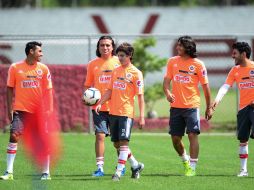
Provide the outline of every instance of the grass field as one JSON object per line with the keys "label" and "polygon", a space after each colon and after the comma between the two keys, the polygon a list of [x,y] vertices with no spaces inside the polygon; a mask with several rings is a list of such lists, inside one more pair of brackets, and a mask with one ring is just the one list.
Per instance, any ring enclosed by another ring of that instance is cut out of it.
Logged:
{"label": "grass field", "polygon": [[[254,183],[254,144],[251,140],[248,147],[250,152],[248,165],[249,177],[245,178],[241,178],[235,177],[239,169],[238,147],[238,143],[234,135],[221,136],[217,136],[206,134],[200,136],[200,153],[196,177],[183,177],[183,168],[180,160],[173,149],[170,138],[167,134],[147,134],[143,133],[133,134],[130,146],[136,158],[145,164],[145,168],[139,180],[134,180],[130,178],[130,173],[129,164],[127,164],[127,171],[126,176],[122,177],[120,182],[113,182],[111,179],[117,161],[116,154],[108,137],[106,142],[105,165],[104,169],[107,176],[100,178],[90,177],[95,168],[94,139],[94,135],[80,134],[71,133],[62,135],[63,139],[64,149],[61,159],[56,167],[51,173],[52,177],[52,181],[42,181],[36,180],[39,176],[36,175],[30,161],[25,158],[21,146],[19,148],[14,167],[14,181],[0,181],[0,190],[30,189],[43,190],[61,190],[65,189],[69,190],[92,189],[126,190],[161,189],[184,190],[188,189],[203,190],[212,190],[216,189],[220,190],[227,189],[235,190],[242,189],[246,190],[253,189]],[[8,138],[8,134],[0,134],[0,171],[4,172],[6,168],[5,155]]]}

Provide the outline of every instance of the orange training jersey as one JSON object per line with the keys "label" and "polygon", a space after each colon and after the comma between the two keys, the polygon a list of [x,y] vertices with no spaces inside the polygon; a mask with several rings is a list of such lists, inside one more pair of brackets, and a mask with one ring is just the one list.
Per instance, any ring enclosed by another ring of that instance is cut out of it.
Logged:
{"label": "orange training jersey", "polygon": [[207,72],[204,63],[203,62],[196,58],[191,58],[187,60],[184,59],[179,56],[175,56],[175,57],[170,58],[167,65],[167,69],[165,77],[166,78],[170,79],[172,83],[172,92],[175,96],[175,102],[171,103],[171,107],[180,108],[198,108],[200,105],[200,92],[198,86],[200,81],[201,85],[209,83],[208,82]]}
{"label": "orange training jersey", "polygon": [[245,67],[235,66],[231,69],[228,75],[225,83],[231,86],[232,86],[234,82],[236,82],[240,93],[240,96],[239,109],[241,109],[245,107],[254,101],[254,63],[252,63],[249,67]]}
{"label": "orange training jersey", "polygon": [[43,96],[44,96],[45,90],[52,88],[51,76],[47,66],[39,62],[33,65],[28,65],[25,60],[20,62],[14,63],[10,66],[8,73],[7,86],[15,88],[15,100],[13,106],[13,110],[25,111],[27,112],[34,113],[38,107],[43,105],[40,104]]}
{"label": "orange training jersey", "polygon": [[144,94],[143,76],[141,72],[132,64],[125,68],[121,66],[120,66],[113,71],[112,75],[112,79],[108,87],[108,89],[112,90],[111,100],[110,105],[110,114],[120,116],[126,116],[130,118],[134,118],[134,101],[135,95]]}
{"label": "orange training jersey", "polygon": [[[115,56],[113,56],[113,57],[107,60],[105,60],[101,58],[97,58],[93,60],[88,64],[87,71],[86,80],[84,86],[92,87],[92,86],[96,88],[100,91],[102,96],[105,93],[107,86],[109,83],[111,79],[111,75],[114,68],[118,67],[120,63],[119,62],[118,58]],[[101,111],[109,111],[109,102],[106,102],[106,103],[102,105]],[[94,108],[96,106],[93,106],[93,110]]]}

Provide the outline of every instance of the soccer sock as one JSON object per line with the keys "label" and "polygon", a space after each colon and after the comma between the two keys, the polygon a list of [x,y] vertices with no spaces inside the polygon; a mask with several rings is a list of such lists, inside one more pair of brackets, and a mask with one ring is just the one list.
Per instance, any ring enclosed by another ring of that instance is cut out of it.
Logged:
{"label": "soccer sock", "polygon": [[125,166],[126,161],[127,161],[129,149],[128,146],[120,146],[120,153],[118,159],[118,163],[117,167],[116,172],[118,176],[121,176],[121,172]]}
{"label": "soccer sock", "polygon": [[7,172],[9,173],[13,173],[13,166],[16,154],[17,148],[17,143],[11,143],[11,141],[8,145],[7,150]]}
{"label": "soccer sock", "polygon": [[49,174],[50,172],[50,158],[48,155],[47,158],[45,162],[45,165],[44,165],[42,173],[46,173]]}
{"label": "soccer sock", "polygon": [[138,167],[138,162],[132,154],[130,149],[129,148],[128,155],[128,160],[132,168],[135,169]]}
{"label": "soccer sock", "polygon": [[239,156],[241,164],[241,170],[247,171],[247,167],[248,151],[248,142],[244,143],[240,143],[239,148]]}
{"label": "soccer sock", "polygon": [[194,170],[196,169],[197,161],[198,163],[198,158],[195,159],[191,158],[190,159],[190,167]]}
{"label": "soccer sock", "polygon": [[183,162],[188,161],[189,161],[189,154],[188,156],[185,149],[184,148],[184,153],[180,156]]}
{"label": "soccer sock", "polygon": [[99,169],[103,172],[104,158],[105,157],[96,157],[96,164],[98,168]]}

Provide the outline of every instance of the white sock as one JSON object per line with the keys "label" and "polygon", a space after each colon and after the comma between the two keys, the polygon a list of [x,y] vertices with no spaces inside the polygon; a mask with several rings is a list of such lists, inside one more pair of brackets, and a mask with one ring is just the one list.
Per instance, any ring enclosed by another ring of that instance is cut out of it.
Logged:
{"label": "white sock", "polygon": [[135,169],[138,167],[138,162],[132,154],[130,149],[129,148],[128,155],[128,160],[132,168]]}
{"label": "white sock", "polygon": [[17,143],[11,143],[11,141],[8,145],[7,150],[7,172],[9,173],[13,173],[13,166],[16,154],[17,148]]}
{"label": "white sock", "polygon": [[247,171],[247,167],[248,151],[248,142],[244,143],[240,143],[239,148],[239,155],[241,166],[241,170],[248,172]]}
{"label": "white sock", "polygon": [[48,155],[45,163],[45,164],[43,168],[42,173],[45,173],[50,174],[50,158]]}
{"label": "white sock", "polygon": [[104,158],[105,157],[96,157],[96,162],[97,168],[101,170],[103,172]]}
{"label": "white sock", "polygon": [[120,151],[118,159],[118,163],[117,167],[116,172],[118,176],[121,176],[121,172],[125,166],[126,161],[127,161],[129,149],[128,146],[120,146]]}
{"label": "white sock", "polygon": [[190,159],[190,167],[194,170],[196,169],[197,161],[198,163],[198,158],[195,159],[191,158]]}
{"label": "white sock", "polygon": [[180,156],[183,162],[188,161],[189,161],[189,156],[186,152],[186,150],[184,150],[184,153]]}

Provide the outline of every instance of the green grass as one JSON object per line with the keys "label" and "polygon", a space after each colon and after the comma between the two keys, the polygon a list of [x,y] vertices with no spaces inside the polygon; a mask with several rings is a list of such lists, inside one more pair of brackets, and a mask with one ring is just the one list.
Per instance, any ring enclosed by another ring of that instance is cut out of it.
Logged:
{"label": "green grass", "polygon": [[[234,129],[236,125],[237,104],[236,99],[237,101],[236,90],[232,89],[228,91],[228,92],[223,98],[222,100],[216,109],[216,110],[211,121],[212,126],[225,128]],[[157,100],[155,104],[154,109],[158,114],[159,117],[169,117],[169,104],[166,99],[167,98],[164,98]],[[201,92],[201,101],[200,114],[204,117],[206,106],[205,100],[202,89]],[[217,94],[218,90],[219,89],[211,89],[211,95],[212,101],[214,100]],[[137,103],[135,106],[135,113],[137,114],[139,113]]]}
{"label": "green grass", "polygon": [[[181,190],[192,189],[199,190],[229,189],[233,190],[242,189],[253,189],[254,181],[254,145],[252,141],[249,144],[249,152],[250,152],[248,164],[249,178],[238,178],[236,175],[239,169],[238,146],[238,142],[234,135],[226,136],[216,136],[208,135],[200,136],[200,153],[196,177],[183,177],[183,168],[180,159],[173,149],[169,135],[158,134],[146,135],[141,133],[137,134],[133,134],[130,146],[135,157],[146,165],[140,180],[134,180],[130,178],[130,173],[129,164],[127,164],[127,171],[126,176],[122,177],[120,182],[112,182],[111,178],[117,161],[116,154],[109,138],[106,141],[105,166],[106,177],[98,178],[90,177],[95,168],[94,139],[94,135],[76,134],[63,134],[64,150],[61,159],[55,169],[51,171],[52,180],[42,182],[33,178],[39,178],[33,174],[35,173],[31,164],[25,157],[20,146],[16,159],[14,167],[14,181],[0,181],[0,189],[19,190],[27,189],[56,190],[65,189],[69,190],[92,189],[102,189],[117,190],[122,189],[126,190],[161,189],[177,189]],[[0,156],[0,171],[4,172],[6,167],[5,158],[6,147],[8,140],[8,134],[0,134]],[[188,145],[186,136],[183,141]]]}

